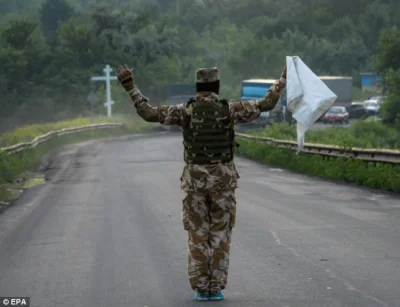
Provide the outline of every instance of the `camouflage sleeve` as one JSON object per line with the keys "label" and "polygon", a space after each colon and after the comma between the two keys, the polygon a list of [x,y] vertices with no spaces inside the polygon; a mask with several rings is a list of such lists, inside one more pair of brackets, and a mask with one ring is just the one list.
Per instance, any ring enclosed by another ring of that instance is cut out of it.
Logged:
{"label": "camouflage sleeve", "polygon": [[134,89],[129,92],[129,94],[133,102],[139,116],[148,122],[152,122],[159,123],[165,125],[182,125],[183,119],[183,110],[185,109],[185,105],[183,104],[168,106],[163,106],[155,107],[151,106],[147,97],[141,94],[141,93],[136,86]]}
{"label": "camouflage sleeve", "polygon": [[279,100],[281,94],[285,87],[285,83],[283,79],[279,79],[270,87],[266,94],[264,98],[257,100],[251,100],[238,102],[234,102],[230,104],[230,111],[234,124],[253,121],[260,116],[261,112],[265,112],[273,110]]}
{"label": "camouflage sleeve", "polygon": [[179,105],[166,106],[162,106],[158,107],[159,122],[164,125],[175,125],[182,126],[183,122],[183,116],[185,108],[185,104],[177,104]]}

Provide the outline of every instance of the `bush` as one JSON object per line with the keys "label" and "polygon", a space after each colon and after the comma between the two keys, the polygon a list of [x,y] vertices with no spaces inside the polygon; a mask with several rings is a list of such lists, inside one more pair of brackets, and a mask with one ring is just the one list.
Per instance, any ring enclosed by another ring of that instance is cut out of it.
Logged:
{"label": "bush", "polygon": [[275,146],[256,141],[238,138],[238,142],[240,146],[237,151],[240,155],[272,165],[277,166],[301,173],[333,180],[340,180],[345,182],[354,183],[372,188],[380,189],[389,191],[400,192],[400,168],[395,165],[380,163],[368,163],[355,159],[327,157],[302,153],[297,155],[295,151],[288,149],[281,149]]}

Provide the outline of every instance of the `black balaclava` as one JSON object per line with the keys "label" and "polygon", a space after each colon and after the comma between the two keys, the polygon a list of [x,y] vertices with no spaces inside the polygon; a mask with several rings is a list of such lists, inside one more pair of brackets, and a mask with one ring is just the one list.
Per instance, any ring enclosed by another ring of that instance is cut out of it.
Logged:
{"label": "black balaclava", "polygon": [[220,83],[220,82],[218,79],[217,81],[206,83],[196,83],[196,89],[197,93],[202,92],[212,92],[218,95],[219,95]]}

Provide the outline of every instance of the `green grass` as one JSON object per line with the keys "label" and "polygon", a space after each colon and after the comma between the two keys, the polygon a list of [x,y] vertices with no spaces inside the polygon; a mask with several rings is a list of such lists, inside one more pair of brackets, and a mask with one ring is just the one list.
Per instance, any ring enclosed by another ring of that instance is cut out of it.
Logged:
{"label": "green grass", "polygon": [[[305,141],[308,143],[338,145],[343,147],[376,148],[400,149],[400,131],[387,127],[380,122],[358,120],[350,128],[337,127],[333,127],[317,130],[307,130],[305,137]],[[245,132],[251,135],[255,135],[285,140],[297,141],[296,132],[296,126],[283,123],[279,123],[267,127],[263,131],[251,132]]]}
{"label": "green grass", "polygon": [[[294,151],[289,149],[282,149],[257,141],[239,139],[237,140],[241,145],[238,150],[239,154],[268,164],[277,166],[301,173],[333,180],[337,180],[389,191],[400,192],[400,166],[381,163],[368,163],[355,159],[328,157],[303,153],[298,154]],[[386,126],[379,122],[359,120],[349,128],[334,127],[320,130],[310,130],[306,132],[306,143],[338,145],[344,148],[358,147],[363,148],[377,148],[400,149],[400,132]],[[248,134],[262,136],[277,139],[296,141],[296,125],[275,124],[262,131],[254,132],[248,132]]]}
{"label": "green grass", "polygon": [[35,125],[27,127],[22,127],[13,132],[7,134],[7,136],[1,135],[0,140],[4,141],[3,145],[10,145],[25,141],[29,141],[37,136],[44,134],[53,130],[82,126],[94,123],[116,122],[120,122],[125,125],[120,128],[94,130],[75,134],[64,135],[45,142],[35,148],[27,150],[21,153],[14,155],[10,155],[0,150],[0,201],[6,201],[15,198],[15,188],[20,188],[20,185],[15,183],[15,180],[24,174],[28,170],[36,168],[41,161],[44,155],[61,146],[87,140],[127,135],[142,132],[153,126],[136,117],[128,118],[120,116],[111,119],[105,118],[80,118],[75,120],[41,125]]}
{"label": "green grass", "polygon": [[49,132],[66,128],[71,128],[93,124],[106,123],[120,123],[120,122],[129,124],[131,123],[138,124],[139,120],[127,119],[125,117],[119,116],[113,117],[111,118],[103,116],[98,116],[96,117],[83,117],[77,118],[73,120],[69,120],[51,123],[30,125],[24,126],[19,128],[14,131],[5,133],[0,136],[0,148],[5,147],[19,143],[33,140],[35,137],[40,136]]}
{"label": "green grass", "polygon": [[301,173],[332,180],[339,180],[344,182],[353,183],[373,188],[389,191],[400,192],[400,166],[381,163],[368,163],[355,159],[326,157],[304,153],[300,153],[297,155],[295,151],[288,149],[280,149],[273,145],[268,145],[262,142],[242,139],[238,138],[238,142],[241,146],[237,149],[238,154],[267,164],[277,166]]}

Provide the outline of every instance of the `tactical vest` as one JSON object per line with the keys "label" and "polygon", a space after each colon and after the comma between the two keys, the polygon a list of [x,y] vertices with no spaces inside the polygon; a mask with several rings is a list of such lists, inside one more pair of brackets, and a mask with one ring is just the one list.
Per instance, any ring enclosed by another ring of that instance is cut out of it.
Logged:
{"label": "tactical vest", "polygon": [[234,138],[234,130],[230,120],[229,104],[226,100],[206,101],[197,101],[192,99],[187,104],[186,109],[186,113],[183,124],[184,154],[184,159],[186,163],[193,164],[211,164],[232,162],[234,155],[234,149],[235,145]]}

